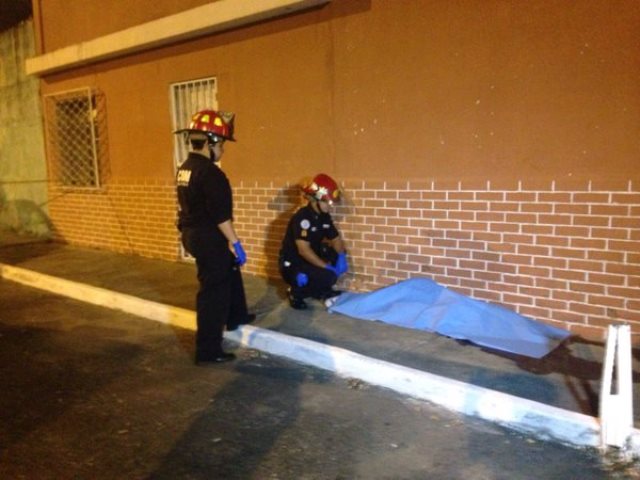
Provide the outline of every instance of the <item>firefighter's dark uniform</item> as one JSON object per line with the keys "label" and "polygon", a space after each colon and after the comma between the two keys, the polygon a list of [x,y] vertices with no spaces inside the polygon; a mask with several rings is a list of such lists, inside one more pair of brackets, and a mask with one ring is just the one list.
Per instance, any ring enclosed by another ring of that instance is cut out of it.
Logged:
{"label": "firefighter's dark uniform", "polygon": [[192,152],[178,170],[176,178],[179,206],[178,227],[182,235],[182,242],[185,250],[195,258],[197,267],[197,276],[200,286],[196,299],[197,319],[196,346],[196,361],[209,359],[222,354],[222,345],[224,326],[231,330],[248,321],[248,315],[245,294],[240,270],[236,265],[227,240],[218,227],[219,224],[232,219],[233,204],[231,187],[225,174],[213,161],[205,156]]}
{"label": "firefighter's dark uniform", "polygon": [[[327,244],[324,240],[334,240],[339,234],[329,213],[317,212],[309,204],[296,212],[290,220],[283,241],[279,259],[281,276],[291,286],[291,295],[296,298],[303,299],[307,297],[320,298],[320,299],[331,296],[330,292],[338,277],[335,273],[328,269],[318,267],[309,263],[299,254],[296,244],[296,240],[304,240],[310,243],[310,247],[320,258],[329,263],[335,264],[337,257],[336,251]],[[297,285],[296,277],[300,273],[307,274],[308,280],[307,285],[301,287]]]}

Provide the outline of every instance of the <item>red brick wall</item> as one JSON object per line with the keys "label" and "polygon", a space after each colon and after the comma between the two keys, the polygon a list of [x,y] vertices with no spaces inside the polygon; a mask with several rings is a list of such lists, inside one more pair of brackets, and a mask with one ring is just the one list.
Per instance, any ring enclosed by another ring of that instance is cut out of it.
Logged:
{"label": "red brick wall", "polygon": [[[351,270],[342,285],[354,291],[367,291],[411,277],[424,276],[471,297],[502,304],[532,318],[570,329],[573,333],[601,340],[605,326],[613,322],[629,322],[635,332],[640,332],[640,182],[572,181],[568,180],[519,182],[344,181],[345,198],[333,214],[350,251]],[[50,211],[56,237],[73,244],[172,260],[179,258],[179,240],[174,226],[176,209],[173,183],[118,180],[98,192],[70,192],[53,188],[50,193]],[[284,180],[244,182],[234,185],[236,227],[250,257],[245,272],[261,276],[277,276],[277,256],[287,220],[300,203],[299,187]]]}
{"label": "red brick wall", "polygon": [[67,190],[51,185],[49,193],[49,208],[54,238],[76,245],[109,250],[122,253],[137,254],[142,256],[175,260],[179,257],[178,235],[175,227],[176,209],[175,187],[173,182],[168,182],[121,179],[117,181],[110,181],[108,185],[97,191]]}
{"label": "red brick wall", "polygon": [[[345,181],[345,200],[333,213],[350,250],[351,270],[344,282],[345,287],[358,291],[370,290],[415,276],[428,277],[452,289],[475,298],[502,304],[527,316],[566,328],[585,337],[601,339],[606,325],[615,322],[629,322],[640,333],[640,183],[628,181],[619,182],[558,180],[554,181],[490,182],[441,182],[421,181],[397,182]],[[276,275],[276,258],[286,222],[299,201],[298,189],[283,182],[243,182],[235,187],[237,228],[247,246],[251,259],[246,270],[257,275]]]}

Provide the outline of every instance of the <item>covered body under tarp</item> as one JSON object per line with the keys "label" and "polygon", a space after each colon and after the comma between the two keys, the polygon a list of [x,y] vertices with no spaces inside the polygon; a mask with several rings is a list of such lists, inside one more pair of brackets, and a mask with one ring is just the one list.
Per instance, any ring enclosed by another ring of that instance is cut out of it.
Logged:
{"label": "covered body under tarp", "polygon": [[408,280],[367,293],[342,293],[328,311],[360,319],[379,321],[404,327],[434,332],[459,340],[465,340],[481,346],[536,358],[543,357],[555,348],[571,334],[567,331],[527,318],[503,307],[474,299],[449,290],[433,281],[421,278]]}

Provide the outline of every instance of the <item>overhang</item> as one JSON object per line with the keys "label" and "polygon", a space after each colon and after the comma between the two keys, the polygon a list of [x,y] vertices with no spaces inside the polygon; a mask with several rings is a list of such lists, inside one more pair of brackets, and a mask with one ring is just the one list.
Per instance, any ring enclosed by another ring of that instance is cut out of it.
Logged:
{"label": "overhang", "polygon": [[122,56],[230,29],[311,8],[330,2],[332,0],[219,0],[208,4],[83,42],[58,49],[26,60],[26,74],[39,76]]}

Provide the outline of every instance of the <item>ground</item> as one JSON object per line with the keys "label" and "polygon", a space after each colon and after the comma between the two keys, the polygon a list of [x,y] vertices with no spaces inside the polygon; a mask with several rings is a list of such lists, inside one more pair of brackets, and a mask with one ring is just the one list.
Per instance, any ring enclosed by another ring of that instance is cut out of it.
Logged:
{"label": "ground", "polygon": [[193,333],[125,314],[60,297],[0,280],[0,381],[5,385],[0,400],[0,477],[16,479],[117,479],[335,479],[578,479],[629,478],[629,469],[619,473],[603,464],[597,452],[535,440],[512,431],[352,379],[337,377],[318,369],[250,350],[236,348],[237,362],[205,368],[193,366]]}

